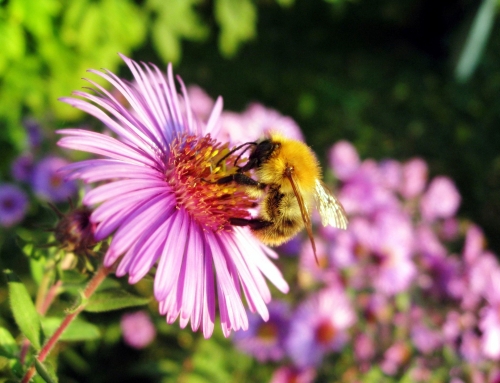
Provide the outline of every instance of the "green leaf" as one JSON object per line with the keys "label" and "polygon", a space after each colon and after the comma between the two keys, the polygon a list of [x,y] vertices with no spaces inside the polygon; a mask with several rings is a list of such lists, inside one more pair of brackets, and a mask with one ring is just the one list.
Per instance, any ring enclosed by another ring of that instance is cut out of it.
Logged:
{"label": "green leaf", "polygon": [[229,57],[235,54],[240,44],[253,38],[256,33],[257,11],[255,6],[251,0],[217,0],[215,3],[215,15],[221,29],[219,40],[219,47],[222,53]]}
{"label": "green leaf", "polygon": [[85,311],[92,312],[103,312],[147,304],[150,299],[134,295],[122,289],[107,289],[109,290],[100,291],[91,296],[88,303],[85,308]]}
{"label": "green leaf", "polygon": [[155,12],[156,16],[152,24],[151,30],[151,34],[154,46],[164,60],[175,62],[179,61],[181,56],[181,43],[182,39],[187,39],[193,41],[203,41],[208,37],[209,31],[207,27],[202,21],[198,13],[195,8],[201,0],[172,0],[168,1],[158,0],[148,0],[147,7]]}
{"label": "green leaf", "polygon": [[[71,322],[71,323],[66,329],[61,336],[60,341],[82,341],[98,339],[101,335],[98,327],[80,318],[77,318]],[[64,318],[56,317],[46,317],[42,319],[42,325],[45,333],[49,336],[53,334],[57,329],[60,325]]]}
{"label": "green leaf", "polygon": [[12,312],[15,320],[21,331],[31,343],[36,350],[41,349],[42,335],[39,316],[28,292],[26,288],[15,274],[10,270],[5,270],[4,272],[6,276]]}
{"label": "green leaf", "polygon": [[38,287],[41,283],[45,272],[45,267],[47,262],[45,258],[40,257],[39,259],[31,258],[29,259],[30,265],[31,274],[34,280],[37,283]]}
{"label": "green leaf", "polygon": [[470,31],[455,69],[455,77],[460,82],[465,82],[470,78],[479,62],[485,47],[493,29],[494,22],[496,15],[497,0],[483,0],[483,1],[477,12],[475,19],[471,26]]}
{"label": "green leaf", "polygon": [[7,358],[16,358],[18,351],[18,346],[14,338],[8,330],[0,326],[0,356],[3,356]]}
{"label": "green leaf", "polygon": [[57,382],[57,378],[51,374],[49,372],[45,366],[37,359],[35,357],[35,366],[36,370],[40,376],[45,382],[50,383],[55,383]]}

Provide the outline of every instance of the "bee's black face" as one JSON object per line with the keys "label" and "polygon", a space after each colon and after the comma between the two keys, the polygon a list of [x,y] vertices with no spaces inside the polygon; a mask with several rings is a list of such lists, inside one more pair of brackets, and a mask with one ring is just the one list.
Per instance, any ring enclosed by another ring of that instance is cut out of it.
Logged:
{"label": "bee's black face", "polygon": [[249,160],[256,162],[256,167],[259,167],[268,160],[275,151],[280,145],[279,143],[274,143],[270,140],[264,140],[258,144],[254,150],[250,155]]}
{"label": "bee's black face", "polygon": [[254,149],[251,153],[249,157],[248,162],[239,170],[242,172],[261,167],[271,156],[280,145],[281,144],[273,142],[268,139],[257,144]]}

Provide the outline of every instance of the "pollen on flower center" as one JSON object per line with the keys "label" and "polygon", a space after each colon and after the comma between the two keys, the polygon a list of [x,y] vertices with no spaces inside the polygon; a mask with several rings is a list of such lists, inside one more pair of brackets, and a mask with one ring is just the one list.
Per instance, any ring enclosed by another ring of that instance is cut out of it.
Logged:
{"label": "pollen on flower center", "polygon": [[230,151],[227,144],[222,144],[213,139],[209,135],[202,137],[191,135],[183,135],[172,142],[165,176],[166,181],[173,187],[177,200],[177,208],[184,209],[200,224],[208,229],[218,231],[230,228],[229,218],[251,218],[248,209],[255,206],[256,201],[249,197],[242,186],[232,182],[218,185],[217,180],[232,173],[236,172],[235,162],[238,156],[234,154],[228,155]]}

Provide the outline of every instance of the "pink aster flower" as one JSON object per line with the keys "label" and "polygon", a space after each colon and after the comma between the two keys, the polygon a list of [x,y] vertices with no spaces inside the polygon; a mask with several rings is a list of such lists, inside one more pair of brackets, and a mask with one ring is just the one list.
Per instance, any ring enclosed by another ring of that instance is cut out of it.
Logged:
{"label": "pink aster flower", "polygon": [[272,376],[270,383],[312,383],[316,376],[316,372],[314,368],[307,368],[301,369],[296,367],[290,366],[282,366],[275,371]]}
{"label": "pink aster flower", "polygon": [[242,113],[226,112],[221,115],[221,135],[234,143],[242,143],[257,140],[271,132],[278,132],[290,138],[302,141],[304,138],[299,126],[291,117],[284,116],[275,110],[265,107],[258,103],[253,103]]}
{"label": "pink aster flower", "polygon": [[28,208],[29,202],[27,195],[18,187],[12,184],[0,184],[0,226],[5,227],[10,227],[20,222],[24,217]]}
{"label": "pink aster flower", "polygon": [[77,189],[74,181],[65,180],[60,171],[64,166],[68,165],[68,163],[65,159],[58,157],[46,157],[37,163],[34,169],[31,181],[33,189],[36,195],[41,199],[52,202],[62,202],[73,196]]}
{"label": "pink aster flower", "polygon": [[425,187],[427,180],[428,169],[427,165],[425,161],[419,158],[414,158],[403,164],[402,173],[402,182],[400,191],[402,196],[407,199],[413,198],[417,196],[422,193]]}
{"label": "pink aster flower", "polygon": [[141,349],[150,344],[154,339],[156,335],[156,330],[148,314],[144,311],[139,311],[132,313],[127,313],[122,316],[120,324],[122,331],[125,343],[134,348]]}
{"label": "pink aster flower", "polygon": [[290,329],[285,345],[288,354],[296,366],[300,368],[313,367],[320,364],[324,355],[331,351],[340,351],[349,339],[347,330],[355,322],[355,315],[350,303],[344,291],[340,286],[332,285],[313,296],[298,307],[291,320]]}
{"label": "pink aster flower", "polygon": [[433,179],[429,185],[428,189],[422,197],[420,206],[422,215],[424,219],[431,222],[439,218],[451,218],[456,212],[460,204],[461,198],[459,193],[453,181],[447,177],[439,176]]}
{"label": "pink aster flower", "polygon": [[31,178],[33,172],[34,162],[33,158],[31,154],[23,154],[18,157],[12,162],[11,167],[11,173],[14,179],[18,181],[24,182],[28,182]]}
{"label": "pink aster flower", "polygon": [[289,307],[285,302],[276,301],[269,304],[269,319],[266,323],[261,318],[254,314],[249,316],[249,329],[246,331],[239,331],[234,334],[234,341],[237,348],[254,356],[259,362],[274,361],[278,361],[284,357],[285,353],[283,346],[283,342],[288,331],[289,313]]}
{"label": "pink aster flower", "polygon": [[118,138],[80,129],[69,129],[58,131],[65,136],[58,143],[63,147],[93,153],[106,158],[85,160],[65,167],[68,177],[81,179],[88,183],[106,181],[89,192],[82,201],[87,205],[97,205],[90,219],[97,224],[96,239],[100,240],[114,234],[103,262],[107,267],[116,264],[116,276],[128,275],[130,284],[138,282],[156,265],[154,292],[161,313],[170,324],[179,319],[182,328],[190,322],[194,331],[201,327],[205,337],[210,337],[213,331],[217,298],[223,334],[227,337],[232,330],[248,329],[248,319],[242,300],[242,293],[252,312],[258,312],[264,320],[268,319],[267,303],[272,299],[264,275],[284,293],[289,288],[279,271],[269,258],[277,255],[256,240],[247,228],[230,226],[230,218],[247,218],[254,203],[238,184],[219,185],[215,182],[235,162],[235,156],[228,156],[220,167],[217,162],[229,151],[228,145],[217,142],[217,123],[222,107],[222,98],[218,99],[206,124],[194,118],[185,87],[181,80],[182,96],[177,94],[171,65],[165,77],[155,65],[140,64],[121,56],[134,76],[135,82],[128,82],[107,71],[89,71],[108,81],[116,90],[114,94],[91,80],[87,80],[94,86],[94,93],[74,92],[81,98],[62,98],[65,102],[100,119]]}
{"label": "pink aster flower", "polygon": [[339,180],[345,180],[351,177],[361,164],[359,156],[356,149],[350,142],[346,141],[339,141],[330,148],[329,153],[329,164],[331,168],[335,173]]}
{"label": "pink aster flower", "polygon": [[191,85],[187,87],[187,93],[190,100],[192,110],[202,121],[206,122],[209,118],[214,106],[215,102],[202,88],[196,85]]}

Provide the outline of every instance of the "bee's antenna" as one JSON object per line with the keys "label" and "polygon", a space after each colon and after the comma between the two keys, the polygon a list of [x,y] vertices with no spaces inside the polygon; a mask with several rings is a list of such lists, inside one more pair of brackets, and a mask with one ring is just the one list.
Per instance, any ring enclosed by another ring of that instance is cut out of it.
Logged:
{"label": "bee's antenna", "polygon": [[241,157],[244,153],[245,153],[249,146],[253,145],[257,145],[257,143],[255,142],[248,142],[238,146],[230,151],[220,159],[219,160],[216,164],[216,167],[218,167],[221,163],[223,161],[231,155],[242,148],[246,146],[247,148],[239,154],[234,163],[234,165],[235,167],[237,162]]}

